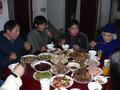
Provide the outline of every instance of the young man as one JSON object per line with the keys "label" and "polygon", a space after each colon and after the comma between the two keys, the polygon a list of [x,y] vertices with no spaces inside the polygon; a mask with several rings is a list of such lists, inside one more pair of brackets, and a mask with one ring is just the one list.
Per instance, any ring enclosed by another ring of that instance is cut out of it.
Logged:
{"label": "young man", "polygon": [[78,51],[87,51],[88,49],[88,43],[87,36],[80,32],[80,29],[78,21],[74,20],[71,20],[68,25],[67,29],[67,33],[65,33],[64,38],[61,40],[60,44],[65,44],[65,43],[70,45],[70,48],[72,48]]}
{"label": "young man", "polygon": [[107,59],[108,59],[111,54],[112,54],[115,49],[120,48],[120,41],[115,38],[117,38],[116,33],[116,26],[115,28],[114,24],[108,24],[103,28],[102,35],[98,37],[97,37],[96,41],[92,41],[90,44],[91,47],[96,49],[97,50],[102,50],[103,51],[103,55],[104,57],[102,58]]}
{"label": "young man", "polygon": [[29,33],[27,38],[30,43],[32,46],[32,53],[36,52],[37,51],[46,51],[46,45],[51,42],[52,37],[52,33],[47,30],[46,27],[47,22],[45,18],[46,17],[40,16],[36,16],[34,20],[34,24],[35,28]]}
{"label": "young man", "polygon": [[19,35],[20,33],[20,27],[17,22],[13,20],[10,20],[6,22],[4,26],[4,31],[0,32],[0,68],[2,68],[2,69],[7,67],[9,65],[16,62],[19,62],[22,55],[23,55],[27,52],[26,51],[30,50],[30,45],[26,45],[29,47],[24,47],[25,42],[24,41]]}

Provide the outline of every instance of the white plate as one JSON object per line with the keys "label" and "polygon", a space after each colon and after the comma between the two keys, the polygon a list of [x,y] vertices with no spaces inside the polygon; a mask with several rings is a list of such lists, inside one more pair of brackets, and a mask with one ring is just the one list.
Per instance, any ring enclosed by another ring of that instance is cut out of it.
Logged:
{"label": "white plate", "polygon": [[[31,64],[31,66],[35,71],[39,71],[40,70],[36,70],[35,67],[37,65],[41,63],[45,63],[51,65],[52,67],[52,64],[48,62],[44,61],[35,60],[35,62],[34,60]],[[46,71],[48,71],[47,69]],[[42,72],[44,72],[43,70]]]}
{"label": "white plate", "polygon": [[38,80],[35,76],[36,73],[41,73],[39,74],[45,73],[49,73],[51,75],[48,77],[44,77],[40,79],[47,78],[49,78],[49,80],[52,76],[53,75],[49,72],[44,72],[36,71],[33,75],[33,77],[34,79],[39,81],[41,79]]}
{"label": "white plate", "polygon": [[100,64],[101,63],[97,60],[95,60],[87,59],[85,62],[86,65],[89,66],[99,66]]}
{"label": "white plate", "polygon": [[51,82],[51,86],[55,88],[59,88],[53,85],[53,83],[55,78],[58,77],[64,77],[64,76],[68,79],[70,79],[69,84],[69,85],[65,87],[63,86],[60,87],[68,88],[72,86],[74,82],[72,78],[69,76],[63,74],[60,74],[53,76],[50,81]]}
{"label": "white plate", "polygon": [[70,71],[69,67],[68,70],[66,72],[62,73],[57,73],[52,69],[55,68],[54,64],[53,66],[52,64],[50,71],[51,73],[56,74],[64,74],[64,75],[69,73]]}
{"label": "white plate", "polygon": [[95,76],[93,79],[94,81],[99,83],[101,84],[105,84],[109,81],[108,80],[106,77],[102,76]]}
{"label": "white plate", "polygon": [[[89,71],[89,73],[95,76],[97,76],[103,74],[103,70],[101,68],[97,67],[87,67],[87,68]],[[97,70],[99,71],[96,71]]]}
{"label": "white plate", "polygon": [[[93,80],[93,76],[94,75],[90,74],[91,75],[91,79],[90,80],[85,82],[79,81],[74,78],[73,79],[75,82],[83,84],[86,84],[92,81]],[[74,74],[74,71],[71,75],[72,78]]]}
{"label": "white plate", "polygon": [[[71,71],[75,71],[79,69],[80,69],[80,64],[76,62],[69,62],[66,67],[70,68]],[[76,68],[71,68],[74,67]]]}
{"label": "white plate", "polygon": [[[29,55],[25,55],[21,57],[21,63],[22,61],[25,61],[26,63],[31,63],[32,61],[27,61],[23,59],[27,57],[35,57],[36,59],[35,60],[37,59],[37,56],[36,55],[30,54]],[[34,60],[33,61],[34,61]]]}
{"label": "white plate", "polygon": [[[50,55],[52,58],[53,54],[51,53],[40,53],[42,54],[38,54],[38,57],[41,61],[40,55],[41,56],[44,55],[48,56],[46,55]],[[41,60],[45,60],[44,58]],[[49,60],[49,59],[45,59],[47,60]]]}

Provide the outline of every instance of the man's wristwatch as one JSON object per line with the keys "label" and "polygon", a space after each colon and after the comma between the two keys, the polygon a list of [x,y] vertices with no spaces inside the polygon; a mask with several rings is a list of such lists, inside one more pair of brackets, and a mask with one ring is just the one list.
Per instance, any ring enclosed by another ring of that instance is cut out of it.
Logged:
{"label": "man's wristwatch", "polygon": [[11,76],[12,74],[15,78],[19,77],[14,73],[11,73]]}

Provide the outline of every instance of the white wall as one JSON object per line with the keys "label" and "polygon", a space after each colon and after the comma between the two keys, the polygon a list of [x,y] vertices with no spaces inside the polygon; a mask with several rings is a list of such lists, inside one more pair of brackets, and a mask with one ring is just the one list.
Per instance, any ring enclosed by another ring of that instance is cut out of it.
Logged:
{"label": "white wall", "polygon": [[3,7],[2,14],[0,14],[0,31],[3,30],[3,25],[4,27],[5,22],[9,20],[8,8],[8,4],[7,0],[1,0],[3,4]]}
{"label": "white wall", "polygon": [[[33,16],[33,20],[34,18],[35,17],[39,15],[41,15],[47,18],[47,0],[32,0],[32,4]],[[40,8],[45,8],[45,12],[40,10],[42,9]]]}
{"label": "white wall", "polygon": [[48,21],[49,19],[51,23],[58,29],[63,28],[65,24],[65,0],[48,0],[47,3],[47,9],[48,13],[47,11],[48,19]]}

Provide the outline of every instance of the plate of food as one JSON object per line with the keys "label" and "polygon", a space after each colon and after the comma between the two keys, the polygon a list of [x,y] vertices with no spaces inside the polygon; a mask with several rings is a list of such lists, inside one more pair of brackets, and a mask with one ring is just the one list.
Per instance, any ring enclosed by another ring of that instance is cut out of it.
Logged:
{"label": "plate of food", "polygon": [[87,67],[87,64],[86,66],[85,61],[83,61],[79,63],[80,65],[80,69],[83,69]]}
{"label": "plate of food", "polygon": [[94,81],[99,83],[102,84],[106,84],[108,81],[107,77],[101,76],[95,76],[93,79]]}
{"label": "plate of food", "polygon": [[101,68],[97,67],[87,67],[88,70],[90,74],[93,74],[91,75],[97,76],[103,74],[103,70]]}
{"label": "plate of food", "polygon": [[31,67],[36,71],[42,71],[40,72],[49,71],[51,68],[52,64],[48,62],[44,61],[40,61],[36,60],[37,61],[33,61],[31,64]]}
{"label": "plate of food", "polygon": [[81,52],[74,51],[74,52],[69,54],[70,57],[74,59],[79,63],[83,61],[85,61],[85,60],[90,58],[88,54],[89,53]]}
{"label": "plate of food", "polygon": [[58,64],[52,65],[51,70],[50,68],[51,73],[56,74],[66,74],[70,72],[70,70],[67,66],[66,68],[66,65],[59,63]]}
{"label": "plate of food", "polygon": [[80,70],[79,70],[75,72],[73,72],[71,76],[74,80],[75,81],[79,83],[85,84],[90,82],[91,80],[92,82],[93,77],[89,72],[87,69],[82,69]]}
{"label": "plate of food", "polygon": [[72,86],[74,82],[72,78],[66,75],[60,74],[53,76],[50,81],[51,81],[51,86],[55,88],[60,88],[61,87],[68,88]]}
{"label": "plate of food", "polygon": [[89,66],[99,66],[100,64],[101,63],[97,60],[89,59],[88,58],[85,62],[86,65]]}
{"label": "plate of food", "polygon": [[76,62],[69,62],[67,65],[68,69],[69,67],[72,72],[79,70],[77,69],[80,69],[80,64]]}
{"label": "plate of food", "polygon": [[67,57],[63,54],[61,55],[53,55],[50,61],[54,64],[58,64],[60,61],[62,64],[66,64],[68,61],[68,57]]}
{"label": "plate of food", "polygon": [[41,79],[45,78],[49,78],[49,80],[52,76],[53,75],[49,72],[44,72],[36,71],[33,75],[33,77],[34,79],[39,81]]}
{"label": "plate of food", "polygon": [[38,54],[38,58],[41,60],[50,60],[52,58],[53,54],[51,53],[40,53],[42,54]]}
{"label": "plate of food", "polygon": [[27,55],[25,55],[21,57],[21,62],[25,61],[27,63],[31,63],[38,58],[36,57],[38,56],[31,54]]}

